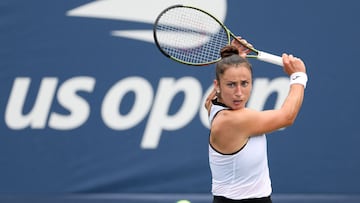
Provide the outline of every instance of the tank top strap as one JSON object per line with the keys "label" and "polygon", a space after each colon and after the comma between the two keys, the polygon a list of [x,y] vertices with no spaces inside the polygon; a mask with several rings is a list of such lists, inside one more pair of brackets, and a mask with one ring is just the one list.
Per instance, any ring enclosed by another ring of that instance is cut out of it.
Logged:
{"label": "tank top strap", "polygon": [[213,105],[211,107],[209,116],[209,120],[210,126],[214,118],[217,114],[219,111],[223,110],[230,109],[230,108],[219,102],[216,99],[212,100],[212,102]]}

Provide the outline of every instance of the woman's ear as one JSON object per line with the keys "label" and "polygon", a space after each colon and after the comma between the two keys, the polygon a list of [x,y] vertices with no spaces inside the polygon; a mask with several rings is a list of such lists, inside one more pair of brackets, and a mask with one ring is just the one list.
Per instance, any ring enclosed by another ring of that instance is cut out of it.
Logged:
{"label": "woman's ear", "polygon": [[214,89],[217,91],[215,92],[220,92],[219,83],[216,79],[213,81]]}
{"label": "woman's ear", "polygon": [[214,89],[216,93],[216,95],[219,99],[220,97],[220,88],[218,80],[215,79],[213,83],[214,83]]}

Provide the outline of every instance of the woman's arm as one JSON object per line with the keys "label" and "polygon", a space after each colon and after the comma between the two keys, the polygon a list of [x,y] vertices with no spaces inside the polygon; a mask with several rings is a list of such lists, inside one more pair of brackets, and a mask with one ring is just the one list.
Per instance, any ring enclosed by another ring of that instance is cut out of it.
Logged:
{"label": "woman's arm", "polygon": [[284,70],[285,72],[290,75],[290,89],[287,97],[282,105],[280,109],[272,110],[261,111],[257,111],[249,109],[243,109],[235,111],[230,112],[226,120],[232,127],[236,128],[240,131],[249,136],[257,135],[270,132],[289,126],[293,124],[300,110],[303,101],[304,95],[304,89],[306,85],[307,77],[305,73],[306,69],[304,64],[301,59],[292,56],[292,55],[283,54]]}

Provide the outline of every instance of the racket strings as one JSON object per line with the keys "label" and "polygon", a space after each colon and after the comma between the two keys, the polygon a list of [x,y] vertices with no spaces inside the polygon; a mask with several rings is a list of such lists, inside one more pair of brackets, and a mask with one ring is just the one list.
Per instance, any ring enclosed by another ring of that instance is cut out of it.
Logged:
{"label": "racket strings", "polygon": [[155,29],[159,46],[169,55],[181,61],[192,64],[207,64],[219,60],[220,56],[220,49],[229,43],[229,37],[225,29],[215,20],[207,14],[195,9],[187,8],[179,8],[181,7],[171,9],[164,13],[159,19]]}

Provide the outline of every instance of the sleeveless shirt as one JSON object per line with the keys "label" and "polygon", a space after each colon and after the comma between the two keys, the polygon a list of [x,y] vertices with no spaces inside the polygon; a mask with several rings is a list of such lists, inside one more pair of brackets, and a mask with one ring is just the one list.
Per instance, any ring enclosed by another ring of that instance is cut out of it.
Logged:
{"label": "sleeveless shirt", "polygon": [[[268,165],[267,152],[267,143],[265,133],[264,135],[254,136],[250,137],[244,147],[238,151],[232,154],[223,154],[212,147],[209,142],[209,162],[212,175],[212,194],[215,196],[224,196],[224,197],[236,200],[252,198],[258,198],[270,196],[272,191]],[[230,109],[223,105],[213,102],[209,116],[210,126],[212,121],[218,112],[225,109]]]}

